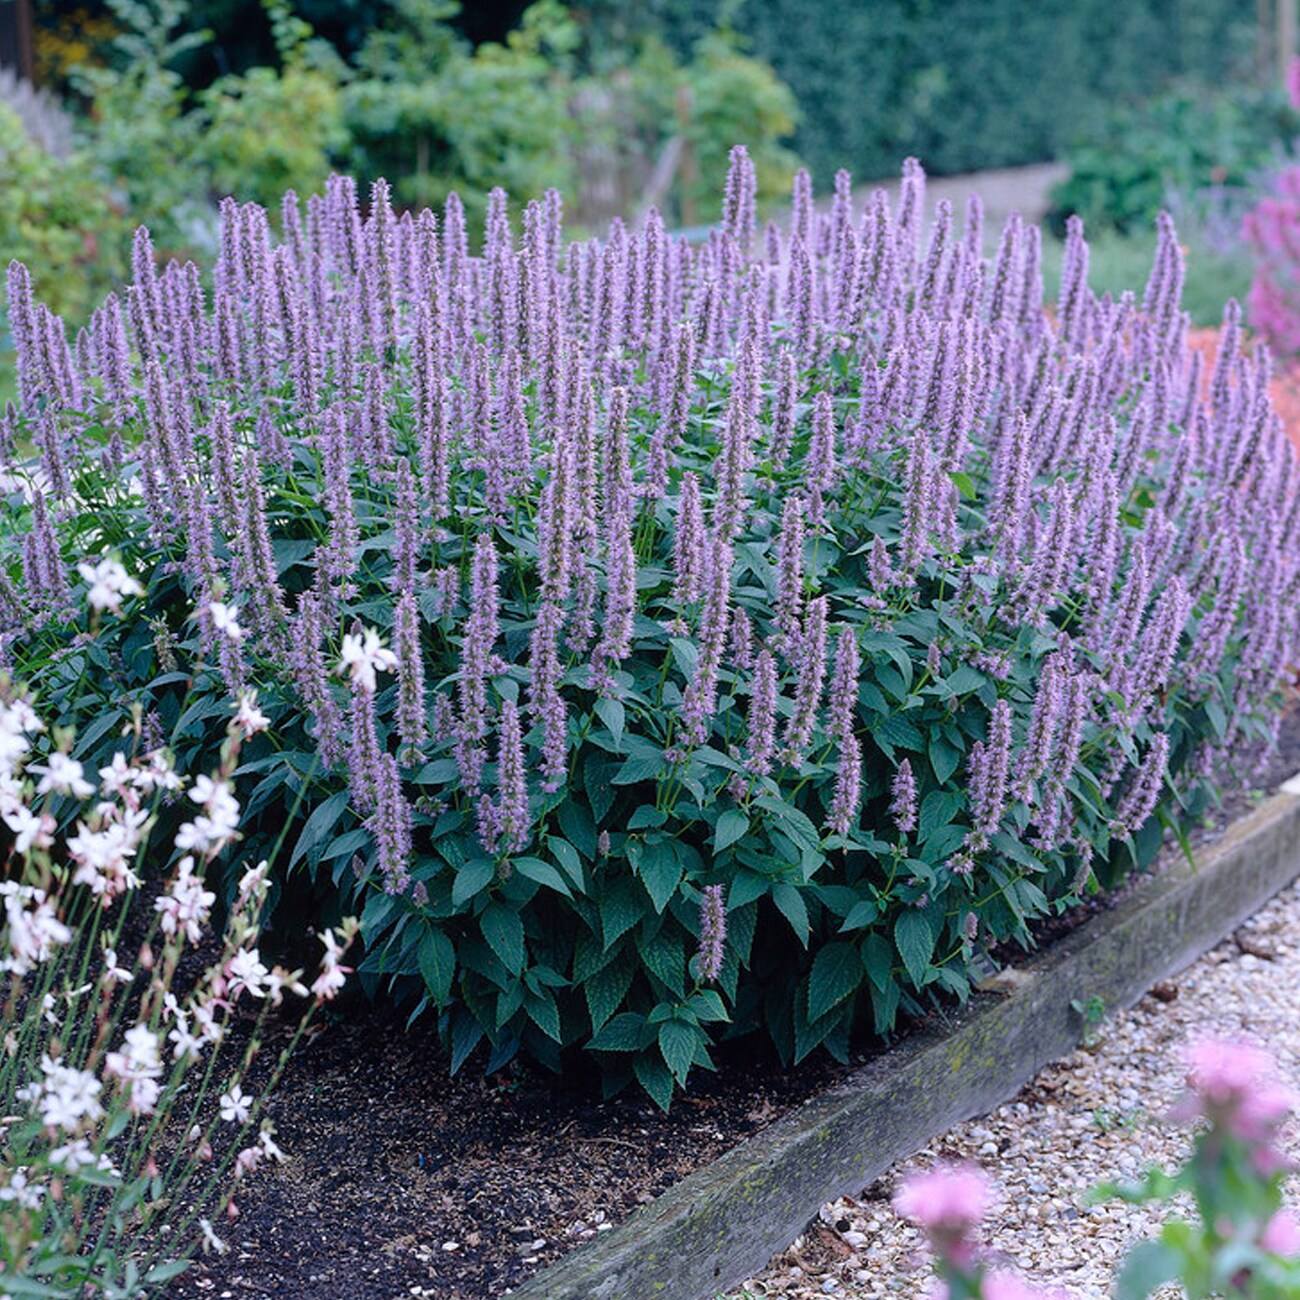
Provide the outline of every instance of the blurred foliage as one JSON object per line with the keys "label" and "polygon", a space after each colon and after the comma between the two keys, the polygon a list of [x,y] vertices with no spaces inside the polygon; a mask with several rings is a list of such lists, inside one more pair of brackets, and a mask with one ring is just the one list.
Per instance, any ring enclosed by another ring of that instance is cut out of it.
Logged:
{"label": "blurred foliage", "polygon": [[184,217],[205,194],[194,167],[200,140],[201,121],[188,107],[185,83],[173,66],[176,60],[208,39],[206,31],[180,31],[189,9],[185,0],[109,0],[120,28],[112,43],[109,62],[77,68],[73,81],[91,105],[87,149],[93,164],[121,194],[123,203],[135,219],[149,222],[160,250],[178,252],[182,250]]}
{"label": "blurred foliage", "polygon": [[1262,173],[1282,161],[1300,130],[1300,114],[1282,94],[1243,88],[1211,96],[1186,89],[1159,97],[1140,107],[1115,109],[1108,117],[1103,130],[1080,141],[1068,154],[1072,174],[1053,191],[1050,223],[1060,232],[1068,215],[1078,213],[1090,229],[1112,228],[1124,232],[1148,226],[1176,195],[1185,203],[1203,193],[1251,190]]}
{"label": "blurred foliage", "polygon": [[1141,101],[1182,77],[1210,86],[1249,64],[1253,49],[1254,10],[1242,0],[953,0],[873,0],[869,3],[829,5],[819,0],[575,0],[590,46],[627,42],[643,31],[654,31],[680,55],[722,20],[744,33],[755,56],[767,60],[792,90],[802,113],[794,145],[822,185],[829,184],[836,167],[850,167],[861,179],[894,175],[903,156],[915,153],[934,174],[1019,164],[1058,156],[1080,132],[1099,127],[1111,104]]}
{"label": "blurred foliage", "polygon": [[[107,0],[117,30],[101,60],[78,68],[73,81],[90,109],[85,152],[134,218],[148,224],[160,251],[170,256],[200,253],[212,241],[212,201],[228,193],[272,207],[286,188],[305,194],[320,189],[332,169],[352,170],[363,185],[385,175],[402,206],[436,205],[457,189],[473,220],[481,216],[488,191],[500,185],[520,204],[554,187],[564,192],[579,225],[633,215],[652,197],[673,221],[717,218],[715,184],[733,143],[747,144],[757,167],[761,200],[785,195],[796,163],[781,142],[796,126],[796,100],[768,65],[747,56],[733,32],[705,32],[683,58],[651,35],[617,48],[590,49],[582,26],[560,0],[537,0],[503,41],[472,45],[457,28],[461,7],[453,0],[387,0],[349,62],[284,0],[260,0],[275,60],[221,76],[198,91],[186,82],[183,68],[212,39],[209,30],[187,31],[192,12],[187,0]],[[679,168],[660,175],[675,136],[685,143]]]}
{"label": "blurred foliage", "polygon": [[573,181],[567,144],[567,64],[580,36],[557,0],[542,0],[527,11],[521,26],[504,44],[484,43],[474,50],[450,25],[460,6],[443,0],[394,0],[388,20],[370,34],[357,56],[357,72],[343,92],[343,118],[352,140],[348,163],[365,180],[384,175],[393,181],[399,202],[420,206],[440,203],[453,188],[459,190],[472,213],[481,214],[487,190],[502,185],[516,198],[538,197],[547,187],[568,188]]}
{"label": "blurred foliage", "polygon": [[332,158],[347,147],[349,138],[344,122],[339,86],[346,70],[330,46],[313,38],[311,26],[293,16],[285,0],[265,0],[280,64],[279,68],[260,66],[220,78],[200,96],[201,125],[199,161],[210,172],[210,186],[220,195],[232,194],[273,208],[288,188],[304,193],[319,189],[330,174]]}
{"label": "blurred foliage", "polygon": [[[1249,254],[1243,248],[1225,249],[1206,237],[1205,232],[1194,222],[1185,217],[1179,223],[1179,238],[1186,255],[1185,280],[1181,304],[1197,327],[1217,326],[1222,318],[1224,303],[1233,296],[1243,303],[1251,281],[1252,266]],[[1148,225],[1123,235],[1110,228],[1089,234],[1089,286],[1098,294],[1110,293],[1116,300],[1124,290],[1143,283],[1150,271],[1157,245],[1154,225]],[[1064,249],[1061,240],[1048,235],[1043,242],[1043,275],[1050,294],[1059,283]]]}
{"label": "blurred foliage", "polygon": [[746,144],[756,169],[760,202],[787,194],[797,163],[795,155],[778,143],[794,134],[799,110],[793,93],[769,66],[744,54],[734,33],[722,30],[704,35],[695,44],[693,58],[683,71],[685,84],[690,86],[693,108],[683,130],[693,149],[696,171],[691,200],[712,221],[719,216],[716,177],[726,173],[728,153],[733,144]]}
{"label": "blurred foliage", "polygon": [[102,11],[102,6],[79,6],[66,13],[47,12],[55,7],[43,5],[33,34],[36,78],[39,85],[59,87],[69,82],[75,70],[93,64],[103,64],[103,55],[120,29],[111,12]]}
{"label": "blurred foliage", "polygon": [[57,159],[46,153],[27,136],[15,111],[0,103],[0,245],[6,259],[17,258],[33,268],[36,290],[52,309],[84,318],[123,269],[126,220],[80,156]]}

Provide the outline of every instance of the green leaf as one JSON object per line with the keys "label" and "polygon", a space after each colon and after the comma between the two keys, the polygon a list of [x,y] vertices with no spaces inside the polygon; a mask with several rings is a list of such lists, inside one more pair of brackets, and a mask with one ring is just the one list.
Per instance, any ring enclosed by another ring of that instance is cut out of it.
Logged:
{"label": "green leaf", "polygon": [[833,1008],[856,992],[862,979],[862,966],[856,947],[846,942],[833,942],[825,945],[818,952],[809,975],[807,1017],[809,1022],[815,1022]]}
{"label": "green leaf", "polygon": [[945,784],[956,770],[960,763],[962,755],[961,751],[940,734],[936,732],[931,736],[929,744],[929,757],[937,782],[941,785]]}
{"label": "green leaf", "polygon": [[641,1053],[634,1061],[634,1073],[644,1089],[656,1104],[665,1112],[669,1110],[674,1089],[673,1076],[658,1054]]}
{"label": "green leaf", "polygon": [[554,866],[537,857],[525,856],[510,859],[514,869],[518,874],[534,881],[571,898],[572,894],[565,880]]}
{"label": "green leaf", "polygon": [[458,869],[452,888],[452,905],[459,909],[489,885],[495,877],[496,871],[494,864],[486,858],[475,858],[466,862]]}
{"label": "green leaf", "polygon": [[809,921],[806,905],[800,890],[790,883],[783,881],[775,885],[772,890],[773,902],[786,918],[803,946],[807,946],[809,931]]}
{"label": "green leaf", "polygon": [[920,810],[918,831],[922,840],[926,839],[935,831],[951,822],[961,805],[961,796],[952,791],[942,790],[935,790],[926,795]]}
{"label": "green leaf", "polygon": [[645,804],[636,809],[628,821],[626,829],[632,831],[663,826],[667,820],[667,814],[650,804]]}
{"label": "green leaf", "polygon": [[169,1260],[158,1264],[151,1268],[142,1280],[149,1283],[160,1283],[169,1281],[179,1276],[191,1266],[192,1261],[186,1260]]}
{"label": "green leaf", "polygon": [[1179,1255],[1161,1241],[1144,1241],[1130,1250],[1115,1281],[1115,1300],[1146,1300],[1150,1293],[1165,1284],[1177,1280],[1180,1273]]}
{"label": "green leaf", "polygon": [[420,941],[418,952],[418,961],[420,972],[435,1004],[440,1008],[446,1004],[449,999],[456,962],[454,946],[448,936],[438,929],[427,928]]}
{"label": "green leaf", "polygon": [[[597,833],[591,812],[578,799],[567,798],[559,806],[558,819],[566,839],[588,860],[595,860],[597,849]],[[561,857],[561,865],[569,869]],[[556,851],[557,859],[561,855]]]}
{"label": "green leaf", "polygon": [[615,881],[598,901],[604,947],[608,948],[641,919],[645,911],[644,904],[638,897],[633,882],[625,878]]}
{"label": "green leaf", "polygon": [[896,944],[910,978],[915,986],[920,987],[934,950],[935,938],[924,912],[914,908],[908,908],[898,916],[894,931]]}
{"label": "green leaf", "polygon": [[630,1012],[623,1012],[613,1018],[591,1039],[588,1045],[592,1050],[624,1052],[639,1051],[646,1043],[646,1024],[644,1016]]}
{"label": "green leaf", "polygon": [[943,681],[952,695],[961,695],[974,692],[984,685],[987,679],[985,675],[969,665],[963,664]]}
{"label": "green leaf", "polygon": [[660,1026],[658,1037],[658,1043],[665,1062],[679,1083],[684,1087],[693,1060],[697,1043],[702,1037],[701,1030],[680,1020],[670,1020]]}
{"label": "green leaf", "polygon": [[653,903],[657,913],[661,913],[673,896],[684,874],[684,867],[677,841],[669,839],[646,845],[639,866],[639,875]]}
{"label": "green leaf", "polygon": [[733,877],[728,895],[728,911],[734,911],[759,898],[768,893],[772,882],[766,877],[754,871],[742,869]]}
{"label": "green leaf", "polygon": [[748,832],[750,825],[750,818],[738,809],[726,809],[719,818],[715,830],[714,852],[719,853],[742,838]]}
{"label": "green leaf", "polygon": [[549,836],[546,841],[546,846],[579,892],[584,892],[584,879],[581,861],[578,850],[566,840],[555,836]]}
{"label": "green leaf", "polygon": [[630,987],[635,974],[635,962],[623,953],[618,958],[590,976],[582,983],[593,1030],[598,1032],[618,1008]]}
{"label": "green leaf", "polygon": [[598,699],[594,707],[596,713],[605,724],[614,741],[616,750],[621,751],[626,720],[626,712],[624,704],[620,701],[612,698],[603,697]]}
{"label": "green leaf", "polygon": [[[621,766],[617,760],[608,759],[601,754],[593,752],[588,758],[584,766],[584,784],[591,810],[591,816],[596,824],[603,821],[613,804],[616,795],[611,785]],[[578,842],[561,815],[561,823],[569,839]],[[588,856],[593,857],[595,833],[593,829],[593,850]]]}
{"label": "green leaf", "polygon": [[[638,752],[633,752],[610,778],[613,785],[622,785],[633,784],[655,778],[668,766],[662,751],[659,747],[643,742]],[[629,737],[629,748],[632,740],[637,738]]]}
{"label": "green leaf", "polygon": [[867,928],[877,920],[880,914],[880,908],[874,901],[866,899],[855,902],[845,917],[840,927],[840,933]]}
{"label": "green leaf", "polygon": [[683,996],[686,967],[685,948],[681,932],[671,922],[663,924],[651,942],[641,944],[640,950],[641,961],[645,969],[659,980],[678,997]]}
{"label": "green leaf", "polygon": [[303,828],[290,858],[289,867],[293,867],[302,858],[307,857],[310,866],[316,866],[330,834],[348,806],[350,795],[346,790],[335,793],[314,809]]}
{"label": "green leaf", "polygon": [[458,767],[454,758],[444,757],[424,764],[412,779],[415,784],[424,785],[445,785],[455,780],[458,774]]}
{"label": "green leaf", "polygon": [[553,993],[548,990],[541,994],[527,994],[524,999],[524,1010],[543,1033],[557,1043],[561,1042],[561,1034],[559,1009]]}
{"label": "green leaf", "polygon": [[503,903],[492,901],[485,909],[480,919],[480,927],[483,935],[495,954],[512,974],[517,975],[522,972],[525,962],[525,949],[523,924],[519,914]]}

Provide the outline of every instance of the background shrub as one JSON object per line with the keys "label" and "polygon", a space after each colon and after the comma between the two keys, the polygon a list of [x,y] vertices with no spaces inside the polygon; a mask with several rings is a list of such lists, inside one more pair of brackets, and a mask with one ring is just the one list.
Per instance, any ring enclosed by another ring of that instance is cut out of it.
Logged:
{"label": "background shrub", "polygon": [[[494,1065],[521,1049],[556,1067],[569,1047],[590,1051],[614,1087],[634,1077],[663,1105],[720,1034],[767,1033],[787,1060],[824,1046],[842,1056],[858,1023],[881,1033],[943,996],[965,996],[971,955],[1152,859],[1166,828],[1200,807],[1225,759],[1249,763],[1274,733],[1295,627],[1281,616],[1297,592],[1296,461],[1268,403],[1266,350],[1244,350],[1234,305],[1208,382],[1178,306],[1183,254],[1167,218],[1143,301],[1098,299],[1087,286],[1088,247],[1072,225],[1055,311],[1043,312],[1038,232],[1012,220],[991,263],[979,256],[977,203],[960,232],[946,203],[925,223],[923,173],[910,163],[896,210],[881,192],[855,211],[844,174],[830,210],[817,213],[806,173],[797,177],[790,234],[754,230],[755,167],[734,150],[721,227],[702,246],[667,237],[658,219],[565,247],[558,195],[528,206],[517,239],[501,192],[490,197],[484,247],[470,254],[460,203],[398,219],[381,183],[364,212],[348,179],[285,214],[286,240],[273,243],[264,209],[228,203],[211,303],[193,267],[156,269],[142,231],[125,306],[111,298],[73,346],[14,265],[9,286],[22,377],[18,431],[40,450],[10,493],[0,559],[3,653],[93,762],[136,700],[188,769],[218,744],[233,693],[255,686],[272,725],[245,750],[247,855],[293,843],[271,899],[285,936],[357,906],[368,978],[434,1015],[457,1067],[486,1039]],[[78,613],[71,564],[113,549],[147,589],[131,619]]]}

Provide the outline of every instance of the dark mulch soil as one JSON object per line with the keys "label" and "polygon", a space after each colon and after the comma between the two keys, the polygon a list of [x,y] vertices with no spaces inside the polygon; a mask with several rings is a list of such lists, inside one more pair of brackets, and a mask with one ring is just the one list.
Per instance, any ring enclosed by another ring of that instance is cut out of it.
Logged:
{"label": "dark mulch soil", "polygon": [[[292,1060],[269,1106],[286,1163],[256,1172],[240,1190],[238,1219],[217,1226],[231,1247],[227,1255],[202,1257],[168,1292],[177,1298],[271,1296],[284,1300],[393,1300],[401,1295],[476,1300],[499,1296],[544,1265],[620,1220],[674,1183],[850,1072],[820,1055],[792,1071],[738,1048],[721,1053],[719,1074],[693,1078],[691,1090],[665,1116],[642,1096],[630,1093],[605,1102],[587,1085],[564,1085],[522,1064],[486,1079],[470,1065],[454,1080],[433,1038],[383,1010],[362,1006],[328,1020]],[[1300,711],[1287,717],[1280,752],[1258,784],[1268,790],[1300,768]],[[1047,944],[1111,901],[1103,900],[1038,927],[1038,942]],[[1250,804],[1245,795],[1228,803],[1193,840],[1205,843]],[[878,1049],[864,1043],[854,1066]]]}

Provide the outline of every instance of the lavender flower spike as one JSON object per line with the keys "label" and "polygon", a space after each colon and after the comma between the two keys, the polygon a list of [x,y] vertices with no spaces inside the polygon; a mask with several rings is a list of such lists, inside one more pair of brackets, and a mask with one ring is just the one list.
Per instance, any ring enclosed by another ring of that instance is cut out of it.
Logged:
{"label": "lavender flower spike", "polygon": [[910,759],[904,759],[895,772],[891,789],[891,800],[889,811],[900,834],[908,834],[916,829],[918,819],[917,806],[917,787]]}
{"label": "lavender flower spike", "polygon": [[711,983],[717,980],[721,974],[725,958],[726,922],[726,905],[722,885],[709,885],[702,890],[699,947],[697,963],[698,975],[702,982]]}

